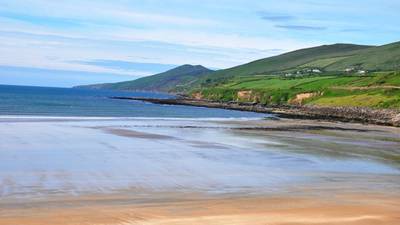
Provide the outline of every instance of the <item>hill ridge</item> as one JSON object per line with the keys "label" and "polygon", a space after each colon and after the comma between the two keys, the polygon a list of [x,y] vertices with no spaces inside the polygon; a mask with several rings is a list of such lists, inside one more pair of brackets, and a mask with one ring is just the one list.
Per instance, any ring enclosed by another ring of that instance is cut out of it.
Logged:
{"label": "hill ridge", "polygon": [[192,82],[197,77],[209,73],[213,72],[213,71],[201,65],[195,65],[185,64],[164,72],[153,75],[140,78],[135,80],[113,83],[95,84],[93,85],[77,86],[77,88],[104,89],[119,90],[142,91],[168,92],[172,89],[176,89],[177,86]]}

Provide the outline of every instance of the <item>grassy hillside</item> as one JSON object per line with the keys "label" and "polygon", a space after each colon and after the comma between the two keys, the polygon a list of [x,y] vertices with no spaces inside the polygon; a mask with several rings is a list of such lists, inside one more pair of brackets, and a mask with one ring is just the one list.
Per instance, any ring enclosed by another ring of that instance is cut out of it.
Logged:
{"label": "grassy hillside", "polygon": [[347,44],[336,44],[332,45],[327,45],[305,49],[303,49],[276,56],[259,60],[228,69],[217,71],[207,76],[204,76],[201,80],[199,86],[208,86],[218,84],[227,80],[233,77],[244,76],[249,76],[261,74],[277,74],[279,75],[293,71],[297,69],[301,69],[308,64],[313,67],[321,67],[321,63],[324,66],[341,59],[358,54],[362,50],[370,48],[372,46],[367,46]]}
{"label": "grassy hillside", "polygon": [[400,42],[376,47],[340,44],[324,46],[300,50],[269,58],[260,60],[226,70],[222,70],[202,77],[192,91],[195,96],[209,99],[229,101],[256,102],[266,104],[303,104],[326,106],[354,106],[380,108],[395,108],[400,109],[400,71],[400,55]]}
{"label": "grassy hillside", "polygon": [[387,71],[400,70],[400,42],[394,43],[382,46],[369,48],[362,51],[357,54],[347,58],[339,60],[327,66],[325,70],[334,71],[338,71],[347,68],[357,67],[365,70],[376,71]]}
{"label": "grassy hillside", "polygon": [[195,66],[191,65],[183,65],[165,72],[151,76],[140,78],[136,80],[116,83],[103,84],[99,84],[84,86],[79,87],[82,88],[91,88],[104,89],[140,91],[152,91],[167,92],[173,90],[177,91],[182,90],[193,82],[197,80],[199,76],[213,72],[213,71],[199,65]]}
{"label": "grassy hillside", "polygon": [[199,97],[217,100],[255,102],[267,104],[312,104],[328,106],[363,106],[379,108],[400,108],[400,73],[395,71],[400,71],[400,42],[379,46],[369,46],[346,44],[327,45],[299,50],[276,56],[259,60],[225,70],[212,71],[200,66],[185,65],[166,72],[132,81],[110,84],[93,85],[89,87],[125,90],[165,91],[184,92],[194,94]]}
{"label": "grassy hillside", "polygon": [[253,77],[262,74],[266,74],[279,76],[286,75],[302,75],[319,74],[332,75],[343,74],[346,69],[352,69],[353,73],[361,70],[365,70],[370,72],[383,71],[396,71],[400,70],[400,42],[390,44],[381,46],[366,46],[346,44],[341,44],[327,45],[311,48],[298,50],[277,56],[259,60],[235,67],[229,69],[217,71],[211,74],[204,76],[196,83],[195,87],[208,87],[217,86],[225,83],[236,77],[242,77],[249,76]]}
{"label": "grassy hillside", "polygon": [[245,77],[234,79],[223,85],[199,90],[193,92],[196,96],[216,100],[251,102],[257,102],[265,104],[306,104],[326,106],[357,106],[379,108],[395,108],[400,109],[400,72],[381,72],[362,76],[358,75],[313,76],[309,77],[290,78],[271,76]]}

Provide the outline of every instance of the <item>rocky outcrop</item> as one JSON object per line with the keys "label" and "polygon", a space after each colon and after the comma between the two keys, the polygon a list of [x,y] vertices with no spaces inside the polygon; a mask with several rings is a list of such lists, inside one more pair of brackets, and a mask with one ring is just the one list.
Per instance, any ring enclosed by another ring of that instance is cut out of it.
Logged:
{"label": "rocky outcrop", "polygon": [[395,126],[400,127],[400,111],[396,110],[384,109],[375,109],[359,107],[331,107],[309,106],[300,106],[298,107],[291,107],[283,111],[283,115],[288,115],[292,117],[310,118],[340,121],[349,122],[360,122],[364,123],[384,125]]}
{"label": "rocky outcrop", "polygon": [[258,103],[260,102],[260,98],[259,94],[256,93],[250,90],[242,90],[237,92],[237,99],[235,99],[239,102],[249,102]]}
{"label": "rocky outcrop", "polygon": [[238,91],[237,94],[237,100],[240,101],[250,101],[252,97],[252,91]]}
{"label": "rocky outcrop", "polygon": [[192,97],[197,100],[200,100],[204,98],[204,97],[201,92],[196,92],[192,94]]}
{"label": "rocky outcrop", "polygon": [[306,100],[317,96],[319,96],[322,94],[315,92],[312,92],[308,93],[303,93],[297,94],[294,98],[289,101],[290,104],[302,105]]}

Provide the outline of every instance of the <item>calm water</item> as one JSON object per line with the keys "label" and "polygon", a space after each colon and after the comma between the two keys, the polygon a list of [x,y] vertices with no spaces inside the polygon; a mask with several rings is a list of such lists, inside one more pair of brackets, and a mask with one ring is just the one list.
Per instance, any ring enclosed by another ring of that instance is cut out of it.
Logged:
{"label": "calm water", "polygon": [[165,117],[188,118],[227,118],[250,117],[263,117],[263,114],[217,109],[212,109],[181,106],[156,105],[137,101],[116,100],[108,98],[111,96],[126,96],[143,97],[166,98],[174,98],[170,95],[152,93],[124,92],[101,90],[72,89],[66,88],[55,88],[18,86],[0,85],[0,115],[23,115],[56,116],[86,116],[109,117]]}

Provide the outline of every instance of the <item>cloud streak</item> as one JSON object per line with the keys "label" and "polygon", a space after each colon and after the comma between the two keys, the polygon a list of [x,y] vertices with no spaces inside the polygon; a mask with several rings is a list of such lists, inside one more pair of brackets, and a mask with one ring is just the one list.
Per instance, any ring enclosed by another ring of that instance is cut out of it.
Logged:
{"label": "cloud streak", "polygon": [[118,60],[96,59],[98,60],[88,61],[77,61],[72,63],[77,63],[85,65],[90,65],[99,66],[104,68],[113,69],[123,70],[128,72],[131,71],[145,71],[154,73],[158,73],[166,71],[178,66],[178,65],[169,64],[151,63],[134,62],[119,60]]}
{"label": "cloud streak", "polygon": [[129,77],[122,75],[118,75],[111,73],[84,72],[80,71],[58,70],[24,67],[1,66],[0,64],[0,69],[1,73],[0,78],[0,84],[19,85],[49,86],[60,87],[69,87],[86,84],[101,83],[120,82],[118,81],[132,80],[138,78],[133,76]]}
{"label": "cloud streak", "polygon": [[289,21],[294,20],[297,18],[295,17],[290,15],[284,14],[276,14],[262,11],[257,13],[259,14],[261,19],[263,20],[275,22]]}
{"label": "cloud streak", "polygon": [[365,31],[365,29],[357,28],[344,28],[346,29],[341,29],[340,32],[360,32]]}
{"label": "cloud streak", "polygon": [[[209,26],[216,25],[218,22],[205,18],[196,18],[185,16],[174,15],[162,13],[155,13],[136,10],[136,7],[131,6],[124,1],[115,1],[111,3],[107,1],[79,1],[75,0],[65,1],[54,1],[32,0],[28,2],[20,0],[14,0],[3,7],[0,4],[0,16],[8,16],[16,19],[20,19],[34,22],[38,20],[45,21],[75,22],[90,23],[100,23],[120,25],[133,25],[138,23],[158,25],[163,24],[183,26]],[[30,11],[25,10],[27,4],[29,4]],[[46,14],[42,14],[45,10]]]}
{"label": "cloud streak", "polygon": [[328,27],[316,26],[296,25],[276,25],[277,28],[280,28],[288,30],[306,31],[320,31],[328,29],[326,28]]}

